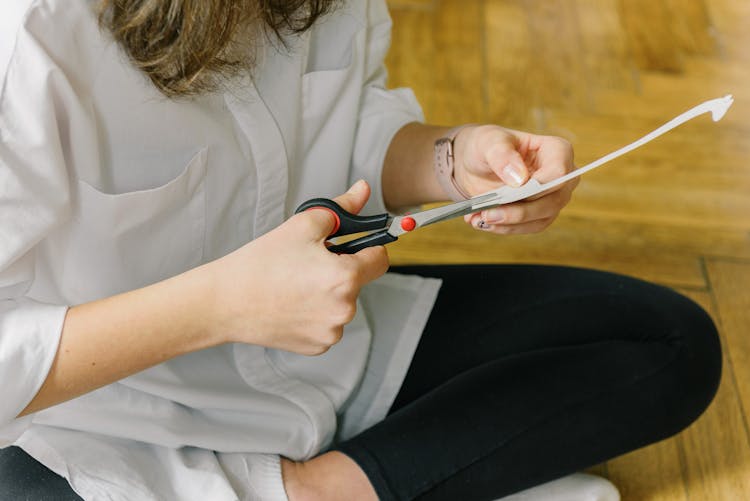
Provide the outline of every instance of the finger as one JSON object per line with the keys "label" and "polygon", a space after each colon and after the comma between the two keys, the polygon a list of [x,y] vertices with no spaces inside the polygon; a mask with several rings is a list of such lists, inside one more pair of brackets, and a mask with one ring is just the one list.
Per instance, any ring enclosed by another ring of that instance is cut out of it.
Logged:
{"label": "finger", "polygon": [[[337,225],[339,224],[336,216],[332,210],[322,207],[314,207],[296,215],[291,219],[300,218],[300,233],[313,241],[321,241],[325,240],[334,232]],[[347,192],[334,199],[343,209],[353,214],[357,214],[362,208],[368,200],[370,193],[370,189],[368,184],[364,180],[360,180],[353,185]]]}
{"label": "finger", "polygon": [[483,231],[500,235],[508,235],[527,234],[538,233],[546,229],[553,223],[557,216],[554,216],[549,218],[513,225],[492,225],[486,224],[481,228],[477,228]]}
{"label": "finger", "polygon": [[537,161],[539,167],[533,176],[541,183],[548,182],[558,178],[574,170],[575,169],[573,148],[569,142],[563,138],[546,136],[548,137],[544,137],[544,145],[538,150]]}
{"label": "finger", "polygon": [[338,225],[337,218],[332,210],[320,207],[314,207],[293,216],[288,222],[295,225],[294,230],[298,233],[300,237],[316,243],[324,241],[334,232],[337,225]]}
{"label": "finger", "polygon": [[535,195],[523,200],[530,201],[540,199],[549,195],[557,191],[562,191],[567,193],[569,198],[572,197],[572,193],[578,185],[580,181],[580,177],[577,177],[570,180],[563,184],[544,191]]}
{"label": "finger", "polygon": [[552,192],[545,196],[537,199],[513,203],[482,211],[479,216],[486,223],[491,225],[498,224],[518,224],[545,219],[555,216],[565,207],[570,200],[572,190],[561,189]]}
{"label": "finger", "polygon": [[528,180],[529,170],[517,148],[517,140],[511,133],[499,128],[492,128],[483,133],[481,131],[478,140],[480,152],[483,152],[484,160],[488,166],[504,183],[514,187],[520,186]]}
{"label": "finger", "polygon": [[334,201],[338,203],[344,209],[353,214],[358,214],[362,209],[369,198],[371,190],[368,183],[363,180],[359,180],[345,193],[335,198]]}
{"label": "finger", "polygon": [[389,266],[388,254],[384,246],[373,246],[348,256],[354,259],[356,264],[360,285],[363,285],[376,279],[385,274]]}

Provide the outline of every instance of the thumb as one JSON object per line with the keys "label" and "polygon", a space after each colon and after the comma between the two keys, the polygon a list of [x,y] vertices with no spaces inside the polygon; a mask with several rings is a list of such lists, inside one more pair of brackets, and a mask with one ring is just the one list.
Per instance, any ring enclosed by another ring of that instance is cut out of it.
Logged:
{"label": "thumb", "polygon": [[519,152],[517,151],[514,143],[510,137],[505,138],[492,144],[486,149],[485,160],[492,171],[506,184],[515,187],[521,186],[528,180],[529,174],[528,168]]}
{"label": "thumb", "polygon": [[335,198],[334,201],[347,211],[353,214],[358,214],[362,209],[369,198],[371,190],[368,183],[363,180],[359,180],[345,193]]}
{"label": "thumb", "polygon": [[[314,207],[294,216],[296,218],[303,219],[309,223],[301,230],[313,241],[325,240],[336,229],[337,223],[336,215],[329,209],[321,207]],[[353,185],[347,192],[333,199],[337,203],[345,210],[353,214],[357,214],[365,204],[369,197],[370,193],[370,189],[368,184],[364,180],[360,180]]]}

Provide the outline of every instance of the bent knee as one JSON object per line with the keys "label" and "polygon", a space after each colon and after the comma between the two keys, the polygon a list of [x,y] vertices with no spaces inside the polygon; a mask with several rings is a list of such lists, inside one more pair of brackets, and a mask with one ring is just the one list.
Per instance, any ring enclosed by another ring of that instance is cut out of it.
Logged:
{"label": "bent knee", "polygon": [[675,412],[676,426],[682,429],[694,422],[709,406],[718,391],[722,373],[722,353],[719,335],[715,324],[707,312],[699,305],[690,299],[671,290],[669,320],[671,331],[668,335],[669,342],[676,348],[676,358],[673,373],[673,382],[677,399]]}

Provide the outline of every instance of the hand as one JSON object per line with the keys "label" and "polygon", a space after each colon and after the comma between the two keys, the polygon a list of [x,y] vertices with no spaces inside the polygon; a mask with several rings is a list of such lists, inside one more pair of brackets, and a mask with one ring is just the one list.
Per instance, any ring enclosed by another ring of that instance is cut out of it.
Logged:
{"label": "hand", "polygon": [[[574,170],[572,146],[565,140],[557,137],[536,135],[491,125],[465,127],[455,139],[455,163],[454,174],[459,185],[473,196],[499,187],[504,184],[516,187],[522,185],[532,176],[541,183],[550,181]],[[500,234],[516,234],[540,232],[551,224],[565,205],[569,202],[579,179],[575,179],[532,198],[465,216],[465,221],[478,229]]]}
{"label": "hand", "polygon": [[[351,255],[338,255],[326,250],[325,240],[334,228],[334,217],[325,210],[309,210],[294,216],[274,230],[221,259],[208,264],[213,274],[214,304],[212,308],[215,326],[226,341],[250,343],[307,355],[321,355],[342,338],[344,325],[353,320],[356,310],[356,300],[362,286],[384,274],[388,267],[388,258],[384,247],[371,247]],[[364,181],[359,181],[346,193],[335,199],[345,210],[357,214],[369,198],[370,188]]]}
{"label": "hand", "polygon": [[354,499],[358,501],[377,501],[378,497],[367,476],[357,463],[343,453],[336,451],[329,451],[307,461],[297,463],[281,457],[281,467],[284,486],[289,501],[346,501]]}

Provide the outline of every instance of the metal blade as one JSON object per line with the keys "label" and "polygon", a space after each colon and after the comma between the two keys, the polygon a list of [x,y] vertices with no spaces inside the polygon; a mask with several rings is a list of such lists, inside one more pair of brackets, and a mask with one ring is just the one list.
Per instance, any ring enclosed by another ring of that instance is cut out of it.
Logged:
{"label": "metal blade", "polygon": [[[466,200],[411,214],[395,217],[389,227],[388,232],[394,236],[399,236],[410,231],[417,228],[449,219],[462,216],[470,213],[475,212],[475,204],[480,203],[488,202],[498,196],[491,192]],[[416,223],[412,230],[404,230],[402,226],[402,221],[407,218],[411,218]]]}

